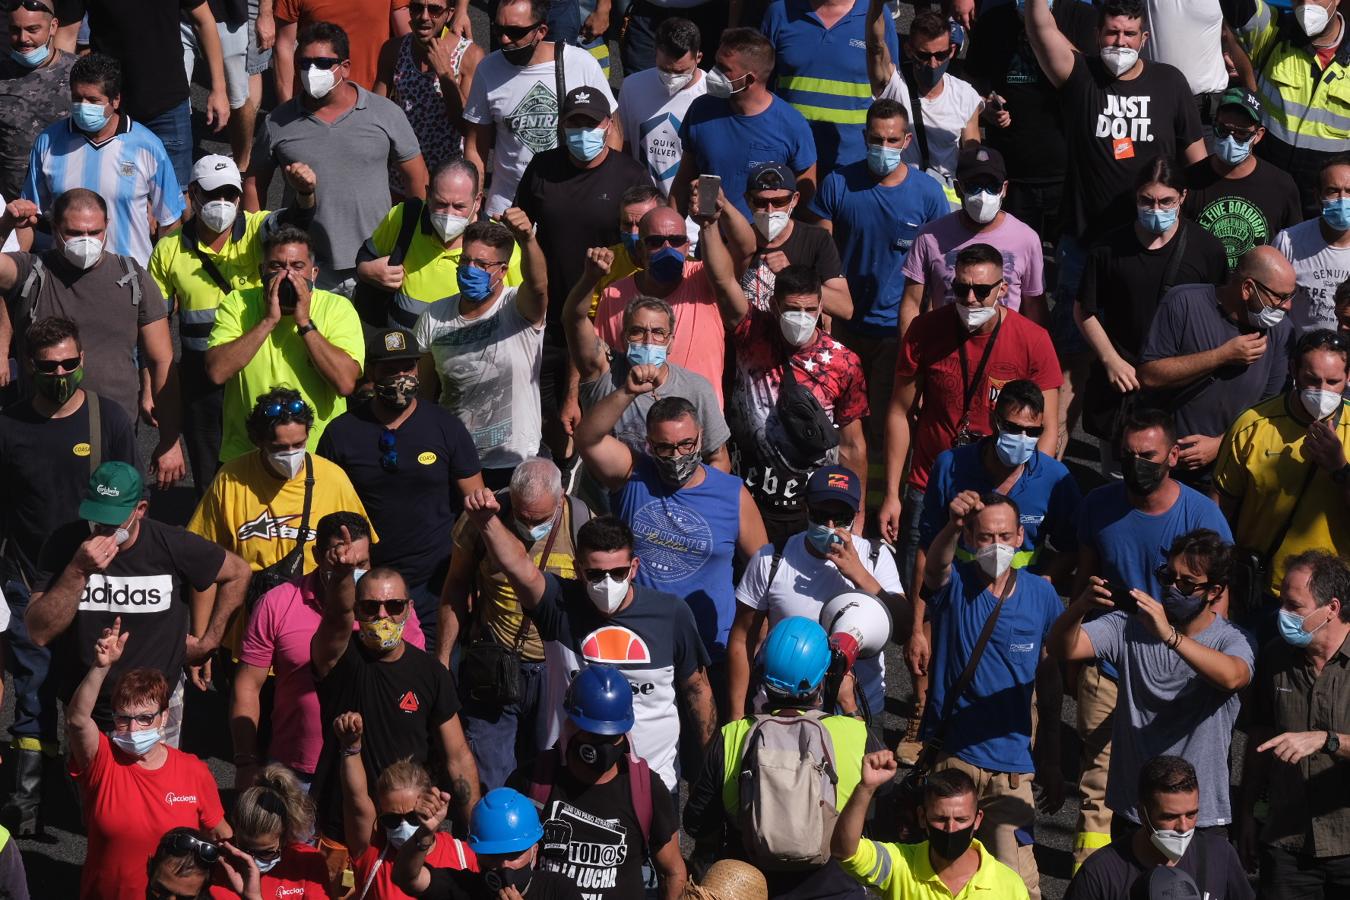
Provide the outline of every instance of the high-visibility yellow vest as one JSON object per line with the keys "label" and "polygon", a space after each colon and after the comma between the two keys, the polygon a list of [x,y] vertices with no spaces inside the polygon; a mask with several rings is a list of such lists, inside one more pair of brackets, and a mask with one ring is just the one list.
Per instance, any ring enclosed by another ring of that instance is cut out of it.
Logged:
{"label": "high-visibility yellow vest", "polygon": [[1287,13],[1281,13],[1262,0],[1256,0],[1256,13],[1237,31],[1252,60],[1257,80],[1256,92],[1264,106],[1265,124],[1269,136],[1293,147],[1321,152],[1343,152],[1350,135],[1350,40],[1343,39],[1332,62],[1323,70],[1309,43]]}

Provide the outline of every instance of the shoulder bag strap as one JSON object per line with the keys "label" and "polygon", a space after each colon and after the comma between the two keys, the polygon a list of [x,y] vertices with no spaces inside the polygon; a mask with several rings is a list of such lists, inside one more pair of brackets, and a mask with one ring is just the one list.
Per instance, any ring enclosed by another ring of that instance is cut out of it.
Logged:
{"label": "shoulder bag strap", "polygon": [[223,275],[210,256],[201,250],[193,222],[183,225],[182,238],[187,245],[190,252],[197,258],[208,277],[222,293],[228,295],[232,290],[228,281]]}
{"label": "shoulder bag strap", "polygon": [[140,281],[129,257],[121,255],[117,255],[120,264],[124,274],[116,283],[121,287],[129,287],[131,294],[133,307],[139,307],[141,300],[141,288]]}
{"label": "shoulder bag strap", "polygon": [[388,262],[389,266],[402,265],[414,237],[415,231],[421,220],[424,204],[420,198],[411,197],[404,201],[403,216],[396,242],[389,255]]}
{"label": "shoulder bag strap", "polygon": [[298,535],[295,550],[299,552],[300,570],[303,571],[303,560],[304,548],[308,540],[311,508],[315,482],[310,454],[307,452],[305,458],[305,490],[300,531]]}
{"label": "shoulder bag strap", "polygon": [[920,149],[921,163],[921,168],[926,171],[930,164],[930,156],[925,125],[922,112],[922,101],[917,92],[910,77],[906,75],[901,62],[896,60],[897,68],[906,87],[911,107],[911,125]]}
{"label": "shoulder bag strap", "polygon": [[968,382],[968,361],[965,349],[968,338],[963,340],[958,349],[964,388],[963,407],[958,426],[958,433],[968,426],[970,409],[973,399],[983,380],[985,370],[1007,314],[1005,310],[999,313],[997,321],[978,363],[973,377]]}
{"label": "shoulder bag strap", "polygon": [[566,147],[565,132],[562,121],[562,105],[567,92],[565,70],[565,55],[566,43],[560,40],[555,40],[555,89],[558,112],[556,126],[557,133],[556,138],[558,147]]}
{"label": "shoulder bag strap", "polygon": [[99,396],[95,393],[86,389],[86,403],[88,407],[88,417],[90,437],[89,442],[90,449],[89,462],[91,478],[102,462],[102,450],[101,405]]}
{"label": "shoulder bag strap", "polygon": [[650,853],[650,835],[654,811],[650,769],[646,761],[630,752],[626,757],[627,769],[630,791],[630,798],[643,840],[645,853]]}
{"label": "shoulder bag strap", "polygon": [[[562,526],[563,507],[561,503],[538,563],[538,569],[541,573],[545,571],[550,555]],[[521,614],[521,622],[513,641],[512,650],[518,654],[523,646],[528,631],[530,619],[522,607]]]}

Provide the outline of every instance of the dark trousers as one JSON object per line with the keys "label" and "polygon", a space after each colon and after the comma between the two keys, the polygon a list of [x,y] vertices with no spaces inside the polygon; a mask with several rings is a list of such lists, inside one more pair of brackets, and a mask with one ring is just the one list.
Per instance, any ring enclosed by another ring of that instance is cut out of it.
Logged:
{"label": "dark trousers", "polygon": [[1318,858],[1293,852],[1264,844],[1260,849],[1260,878],[1258,896],[1266,900],[1336,900],[1350,896],[1350,855]]}
{"label": "dark trousers", "polygon": [[702,68],[710,68],[714,62],[720,33],[727,27],[727,9],[724,0],[709,0],[696,7],[675,9],[656,6],[642,0],[636,0],[629,6],[627,23],[623,39],[621,56],[625,75],[655,66],[655,31],[665,20],[678,17],[692,21],[700,30],[703,55]]}
{"label": "dark trousers", "polygon": [[183,436],[198,497],[203,496],[219,468],[222,433],[223,386],[214,385],[206,375],[203,352],[184,349],[181,354],[179,370],[183,410]]}
{"label": "dark trousers", "polygon": [[541,728],[539,722],[540,704],[544,696],[545,663],[521,660],[520,664],[521,698],[519,703],[502,706],[493,706],[476,702],[467,697],[461,710],[461,717],[466,737],[477,764],[480,780],[487,791],[503,786],[516,767],[532,766],[535,758],[544,748],[540,746]]}

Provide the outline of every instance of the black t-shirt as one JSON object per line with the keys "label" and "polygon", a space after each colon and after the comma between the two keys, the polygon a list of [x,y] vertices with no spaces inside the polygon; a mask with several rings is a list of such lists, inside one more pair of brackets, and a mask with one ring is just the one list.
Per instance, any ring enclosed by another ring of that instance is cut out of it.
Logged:
{"label": "black t-shirt", "polygon": [[336,463],[347,473],[381,540],[372,547],[372,564],[396,568],[410,585],[424,585],[450,554],[452,527],[463,503],[456,481],[479,473],[480,465],[473,441],[459,418],[437,404],[421,401],[395,433],[398,464],[394,471],[385,470],[380,442],[386,427],[375,418],[368,402],[353,407],[327,426],[317,448],[318,454]]}
{"label": "black t-shirt", "polygon": [[1109,337],[1132,358],[1137,357],[1161,299],[1163,282],[1183,227],[1186,234],[1185,254],[1180,260],[1172,286],[1196,283],[1223,284],[1227,276],[1227,260],[1222,243],[1210,233],[1183,219],[1181,226],[1168,244],[1157,250],[1146,249],[1138,238],[1133,223],[1110,231],[1090,247],[1078,297],[1085,317],[1096,315]]}
{"label": "black t-shirt", "polygon": [[[1024,23],[1012,2],[991,8],[980,15],[977,27],[969,32],[969,46],[965,72],[983,97],[993,90],[1005,99],[1012,122],[1007,129],[985,126],[986,143],[1002,153],[1011,180],[1055,180],[1063,177],[1067,166],[1064,117],[1056,90],[1041,70],[1026,36]],[[1061,32],[1081,51],[1093,52],[1097,45],[1096,26],[1097,13],[1093,6],[1082,2],[1061,2],[1051,10]]]}
{"label": "black t-shirt", "polygon": [[518,185],[515,203],[537,225],[536,236],[547,262],[549,297],[547,320],[551,328],[557,329],[563,305],[568,294],[583,272],[587,250],[592,247],[613,245],[619,240],[618,221],[621,195],[631,186],[652,183],[646,169],[629,155],[610,149],[602,163],[592,169],[582,169],[575,165],[565,148],[554,148],[535,155],[527,166]]}
{"label": "black t-shirt", "polygon": [[[72,625],[53,646],[60,696],[67,701],[93,662],[93,647],[104,631],[120,615],[122,630],[130,634],[122,655],[105,680],[95,712],[96,722],[112,728],[107,700],[121,672],[146,666],[163,672],[171,687],[178,683],[185,657],[185,640],[190,626],[190,599],[186,589],[205,590],[214,584],[227,555],[222,547],[184,529],[142,517],[135,542],[122,547],[104,571],[88,578]],[[42,547],[34,583],[34,591],[47,591],[70,562],[81,543],[90,536],[90,524],[79,519],[59,527]]]}
{"label": "black t-shirt", "polygon": [[1095,55],[1090,58],[1075,53],[1074,69],[1060,89],[1069,162],[1065,186],[1063,218],[1065,231],[1089,243],[1107,229],[1135,219],[1133,193],[1136,174],[1161,154],[1175,159],[1202,135],[1198,113],[1185,77],[1170,65],[1148,61],[1137,78],[1126,81],[1114,79]]}
{"label": "black t-shirt", "polygon": [[[837,248],[829,232],[820,227],[798,221],[793,224],[792,232],[781,245],[765,252],[782,252],[790,264],[807,266],[813,269],[822,282],[842,276],[842,267]],[[750,303],[765,309],[769,309],[776,280],[774,273],[762,259],[761,253],[751,259],[741,281]]]}
{"label": "black t-shirt", "polygon": [[[1212,900],[1252,900],[1255,896],[1234,848],[1220,832],[1202,830],[1197,832],[1176,867],[1197,879],[1197,887]],[[1134,854],[1131,837],[1116,840],[1092,854],[1070,882],[1064,900],[1129,900],[1134,882],[1150,870]]]}
{"label": "black t-shirt", "polygon": [[444,775],[439,728],[458,713],[461,706],[451,674],[432,656],[405,642],[400,658],[385,663],[369,652],[354,634],[336,665],[317,685],[324,739],[314,784],[324,835],[341,835],[342,821],[338,745],[331,729],[334,719],[346,711],[360,712],[364,723],[362,746],[368,784],[372,789],[382,769],[407,756],[427,766],[436,775]]}
{"label": "black t-shirt", "polygon": [[[91,472],[91,443],[88,400],[69,416],[57,419],[37,415],[30,401],[22,401],[0,411],[0,497],[0,539],[11,541],[4,558],[21,566],[30,581],[43,543],[56,528],[78,518],[78,508],[86,493]],[[138,468],[132,422],[118,404],[100,400],[101,461],[122,461]]]}
{"label": "black t-shirt", "polygon": [[1187,192],[1182,213],[1222,241],[1227,254],[1229,267],[1235,266],[1239,257],[1254,247],[1269,244],[1278,232],[1302,221],[1303,217],[1296,185],[1289,174],[1265,161],[1257,158],[1255,169],[1243,179],[1226,179],[1215,171],[1208,158],[1192,165],[1186,170]]}
{"label": "black t-shirt", "polygon": [[[429,888],[419,896],[424,900],[498,900],[498,891],[490,889],[484,882],[484,874],[457,870],[428,867],[431,878]],[[525,900],[587,900],[578,887],[564,876],[536,868],[527,889],[523,894]]]}
{"label": "black t-shirt", "polygon": [[122,67],[122,111],[143,123],[189,99],[189,89],[184,68],[180,26],[181,15],[196,9],[208,0],[57,0],[55,11],[60,23],[75,23],[88,14],[92,49],[116,58]]}

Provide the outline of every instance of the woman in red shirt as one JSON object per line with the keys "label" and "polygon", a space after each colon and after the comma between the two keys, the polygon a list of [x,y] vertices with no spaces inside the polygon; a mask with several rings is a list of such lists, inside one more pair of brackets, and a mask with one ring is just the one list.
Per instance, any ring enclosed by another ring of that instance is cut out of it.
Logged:
{"label": "woman in red shirt", "polygon": [[80,900],[144,900],[148,879],[147,864],[164,834],[176,827],[203,828],[216,838],[228,837],[232,832],[224,817],[216,783],[204,762],[163,742],[169,687],[159,670],[133,669],[120,676],[110,696],[114,725],[111,735],[100,732],[91,715],[110,667],[119,660],[130,634],[121,632],[119,617],[95,644],[94,663],[76,690],[66,710],[71,773],[81,790],[88,835],[87,859],[81,874]]}
{"label": "woman in red shirt", "polygon": [[[257,784],[240,794],[230,818],[234,831],[232,845],[252,858],[261,876],[261,896],[265,898],[282,897],[292,900],[327,900],[328,871],[322,855],[315,849],[305,844],[314,831],[314,805],[303,790],[295,775],[283,765],[271,764],[261,772]],[[233,900],[239,895],[233,890],[216,884],[210,893],[214,900]]]}

